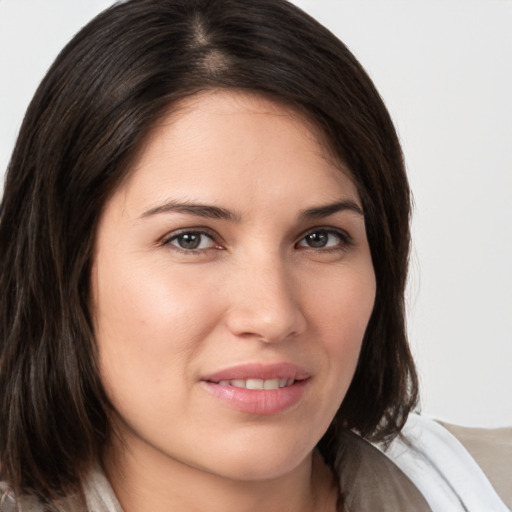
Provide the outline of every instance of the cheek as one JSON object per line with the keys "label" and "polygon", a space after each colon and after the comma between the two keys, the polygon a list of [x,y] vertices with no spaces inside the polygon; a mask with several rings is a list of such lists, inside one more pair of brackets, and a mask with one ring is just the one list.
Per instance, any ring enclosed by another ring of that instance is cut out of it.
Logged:
{"label": "cheek", "polygon": [[316,331],[322,335],[326,359],[325,366],[329,368],[328,374],[330,381],[327,385],[334,389],[333,395],[337,396],[338,406],[341,402],[352,380],[357,364],[364,336],[374,305],[376,286],[372,266],[368,266],[360,272],[354,272],[347,274],[339,281],[331,280],[327,291],[314,297],[312,308],[316,311],[315,322]]}
{"label": "cheek", "polygon": [[171,337],[177,340],[183,339],[185,332],[194,332],[193,327],[200,330],[201,322],[208,323],[208,313],[212,309],[205,307],[207,303],[212,303],[211,295],[204,285],[200,286],[194,276],[184,273],[173,272],[157,261],[149,261],[139,266],[123,265],[121,260],[115,271],[109,272],[111,265],[105,265],[96,272],[96,279],[101,285],[96,287],[96,298],[94,306],[94,314],[98,333],[106,333],[106,338],[123,338],[124,344],[132,343],[147,347],[151,345],[158,349],[159,341],[169,341]]}
{"label": "cheek", "polygon": [[142,265],[129,265],[120,260],[116,261],[103,259],[100,266],[95,266],[93,274],[93,288],[96,294],[93,309],[101,372],[104,384],[111,393],[127,389],[134,393],[148,392],[144,383],[151,385],[158,394],[159,386],[170,385],[174,382],[186,382],[187,361],[192,360],[207,332],[211,330],[217,316],[212,307],[211,293],[207,290],[207,283],[199,286],[196,279],[186,273],[172,274],[157,261]]}
{"label": "cheek", "polygon": [[352,270],[326,275],[324,279],[316,282],[314,288],[315,292],[310,294],[310,302],[309,309],[314,317],[317,328],[328,330],[333,344],[356,344],[361,341],[365,331],[374,306],[376,290],[376,285],[373,267],[368,263]]}

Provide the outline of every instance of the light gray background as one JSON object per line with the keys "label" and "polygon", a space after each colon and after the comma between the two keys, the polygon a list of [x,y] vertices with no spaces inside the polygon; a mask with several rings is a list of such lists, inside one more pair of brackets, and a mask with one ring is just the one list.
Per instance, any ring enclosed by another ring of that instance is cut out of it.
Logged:
{"label": "light gray background", "polygon": [[[401,137],[416,203],[413,226],[414,246],[408,295],[409,333],[420,371],[423,410],[429,415],[467,425],[498,426],[512,423],[512,228],[512,0],[294,0],[341,37],[369,71],[390,110]],[[114,2],[107,0],[0,0],[0,175],[4,172],[25,109],[43,74],[63,45],[96,13]]]}

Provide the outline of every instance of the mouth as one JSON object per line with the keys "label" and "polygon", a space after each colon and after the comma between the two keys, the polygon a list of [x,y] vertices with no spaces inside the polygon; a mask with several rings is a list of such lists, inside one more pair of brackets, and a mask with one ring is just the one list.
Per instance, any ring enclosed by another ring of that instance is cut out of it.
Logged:
{"label": "mouth", "polygon": [[252,390],[275,390],[291,386],[297,381],[292,378],[281,378],[267,379],[249,378],[247,379],[221,380],[217,382],[213,381],[208,381],[221,386],[231,386],[236,388],[240,388]]}
{"label": "mouth", "polygon": [[263,363],[250,363],[238,365],[204,376],[202,380],[226,386],[241,387],[248,389],[276,389],[292,385],[294,381],[300,381],[310,378],[310,373],[304,369],[294,364],[282,362],[284,363],[265,364]]}
{"label": "mouth", "polygon": [[238,366],[221,371],[202,379],[203,384],[208,391],[222,403],[241,412],[258,415],[271,415],[286,411],[300,402],[308,386],[311,376],[307,371],[294,365],[285,363],[271,365],[251,364]]}

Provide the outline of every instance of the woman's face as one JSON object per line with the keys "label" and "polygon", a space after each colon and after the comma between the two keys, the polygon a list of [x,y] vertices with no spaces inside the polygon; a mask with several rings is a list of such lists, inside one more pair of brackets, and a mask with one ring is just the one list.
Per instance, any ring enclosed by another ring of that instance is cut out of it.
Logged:
{"label": "woman's face", "polygon": [[213,92],[190,98],[155,128],[139,155],[131,173],[106,204],[98,228],[92,276],[93,310],[102,381],[116,411],[115,425],[130,456],[147,467],[169,468],[185,466],[244,481],[281,476],[304,463],[332,420],[353,377],[363,337],[374,303],[375,280],[360,202],[355,186],[341,164],[335,164],[319,141],[314,129],[299,114],[268,100],[247,93]]}

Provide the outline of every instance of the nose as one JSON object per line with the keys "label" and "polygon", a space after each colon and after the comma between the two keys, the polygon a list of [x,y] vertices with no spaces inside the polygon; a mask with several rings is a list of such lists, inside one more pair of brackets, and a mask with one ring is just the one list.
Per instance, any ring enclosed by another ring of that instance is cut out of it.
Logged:
{"label": "nose", "polygon": [[262,261],[247,263],[235,269],[231,276],[231,297],[229,309],[226,313],[226,322],[229,329],[236,336],[240,337],[257,339],[265,343],[273,343],[297,336],[306,330],[306,318],[301,308],[300,293],[297,282],[280,259],[267,257]]}

